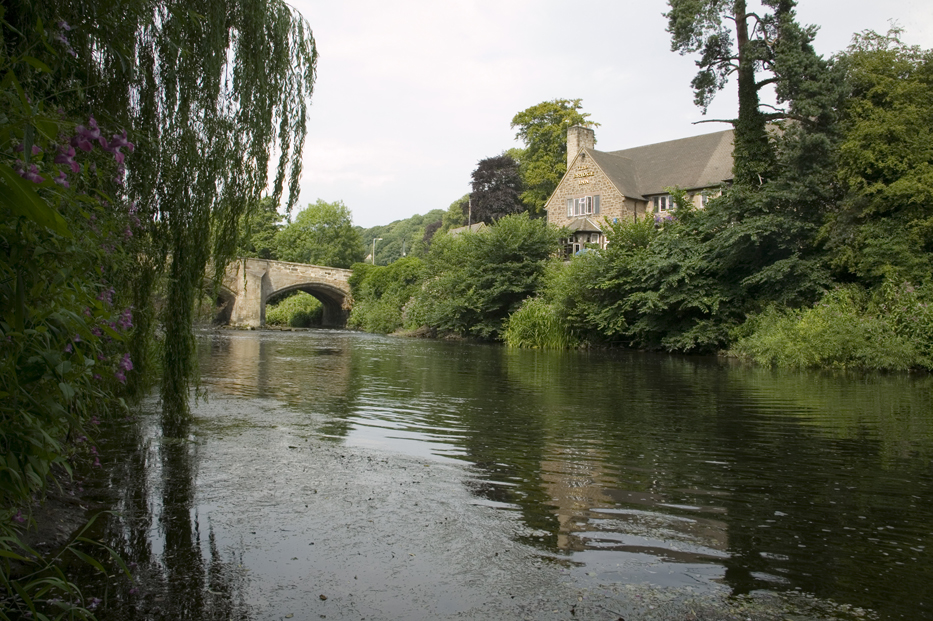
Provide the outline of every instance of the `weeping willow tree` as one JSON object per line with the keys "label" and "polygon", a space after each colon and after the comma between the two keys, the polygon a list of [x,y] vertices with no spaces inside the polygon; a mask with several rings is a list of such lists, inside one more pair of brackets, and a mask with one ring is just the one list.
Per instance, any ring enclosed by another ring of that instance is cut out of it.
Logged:
{"label": "weeping willow tree", "polygon": [[184,434],[190,389],[196,373],[192,327],[196,302],[208,269],[217,281],[236,250],[239,220],[267,194],[278,203],[286,192],[288,209],[296,202],[306,128],[306,111],[316,75],[316,48],[308,23],[293,9],[280,0],[14,0],[7,4],[6,19],[20,36],[3,44],[39,58],[45,49],[58,52],[31,87],[37,97],[75,119],[95,117],[110,126],[125,128],[137,148],[113,180],[113,190],[135,202],[135,215],[140,219],[134,283],[135,330],[130,349],[137,364],[127,379],[138,386],[147,373],[146,362],[156,321],[153,298],[162,275],[166,284],[161,321],[164,332],[162,359],[163,428],[166,435]]}

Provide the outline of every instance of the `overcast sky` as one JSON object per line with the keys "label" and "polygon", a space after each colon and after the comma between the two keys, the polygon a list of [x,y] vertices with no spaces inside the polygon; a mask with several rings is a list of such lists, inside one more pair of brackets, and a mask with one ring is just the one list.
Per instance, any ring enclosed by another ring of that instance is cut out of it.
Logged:
{"label": "overcast sky", "polygon": [[[693,104],[689,83],[695,73],[694,59],[671,52],[666,26],[664,0],[476,0],[454,1],[420,0],[298,0],[292,3],[310,22],[319,51],[318,77],[310,108],[299,208],[317,200],[343,201],[353,213],[354,223],[368,228],[447,206],[469,191],[470,176],[478,161],[519,145],[509,124],[515,113],[545,100],[581,98],[591,120],[602,124],[596,130],[597,148],[610,151],[724,129],[726,125],[692,124],[704,118]],[[933,11],[928,0],[799,0],[798,16],[800,23],[821,25],[815,48],[826,57],[847,47],[853,34],[867,29],[886,32],[892,19],[903,28],[905,42],[933,49]],[[736,108],[733,82],[715,101],[706,118],[732,118]]]}

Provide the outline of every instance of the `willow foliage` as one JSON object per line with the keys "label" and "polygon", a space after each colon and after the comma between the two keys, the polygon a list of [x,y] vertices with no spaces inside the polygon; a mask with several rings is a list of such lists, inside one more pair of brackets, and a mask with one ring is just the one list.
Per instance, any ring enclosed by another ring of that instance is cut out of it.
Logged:
{"label": "willow foliage", "polygon": [[166,434],[175,434],[186,417],[188,393],[194,373],[192,323],[195,304],[207,267],[213,264],[216,279],[236,250],[239,221],[270,187],[273,200],[278,203],[287,185],[289,209],[297,200],[302,148],[306,132],[306,104],[312,93],[316,69],[316,47],[309,27],[297,12],[280,0],[133,0],[125,3],[114,0],[44,0],[37,2],[14,2],[8,15],[25,38],[11,43],[27,50],[40,43],[27,35],[39,24],[56,24],[57,33],[68,39],[68,55],[62,55],[38,93],[76,116],[96,115],[115,126],[126,127],[137,147],[136,156],[127,164],[125,193],[136,202],[139,216],[146,225],[149,248],[139,255],[135,300],[139,311],[134,352],[144,351],[153,331],[152,296],[159,272],[169,270],[162,321],[165,331],[162,392]]}

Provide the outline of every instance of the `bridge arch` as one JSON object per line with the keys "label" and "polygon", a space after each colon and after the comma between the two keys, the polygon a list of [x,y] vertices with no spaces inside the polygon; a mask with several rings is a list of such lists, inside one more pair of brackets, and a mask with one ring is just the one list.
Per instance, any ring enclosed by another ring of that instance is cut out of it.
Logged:
{"label": "bridge arch", "polygon": [[[265,302],[266,305],[272,304],[297,291],[302,291],[311,295],[320,301],[323,307],[322,326],[327,327],[346,327],[349,310],[346,300],[346,294],[338,288],[328,284],[311,282],[289,285],[269,293]],[[262,314],[265,319],[265,309]]]}
{"label": "bridge arch", "polygon": [[226,288],[235,293],[235,300],[228,320],[230,324],[239,326],[260,327],[265,326],[265,307],[268,302],[296,290],[306,291],[321,301],[324,307],[323,325],[327,327],[345,327],[351,304],[349,281],[351,270],[261,259],[240,259],[228,266],[223,283]]}
{"label": "bridge arch", "polygon": [[219,284],[214,294],[215,311],[212,323],[215,325],[224,325],[230,323],[231,315],[235,305],[236,299],[236,292],[223,284]]}

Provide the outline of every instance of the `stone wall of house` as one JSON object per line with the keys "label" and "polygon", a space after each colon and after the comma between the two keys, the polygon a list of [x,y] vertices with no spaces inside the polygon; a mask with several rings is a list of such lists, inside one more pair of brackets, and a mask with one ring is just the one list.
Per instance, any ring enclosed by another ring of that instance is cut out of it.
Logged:
{"label": "stone wall of house", "polygon": [[548,223],[559,227],[567,225],[581,216],[567,216],[566,199],[600,195],[600,214],[586,216],[599,225],[604,220],[632,218],[635,210],[640,217],[645,214],[647,203],[624,197],[606,176],[602,172],[591,158],[582,154],[573,163],[545,207],[548,215]]}

